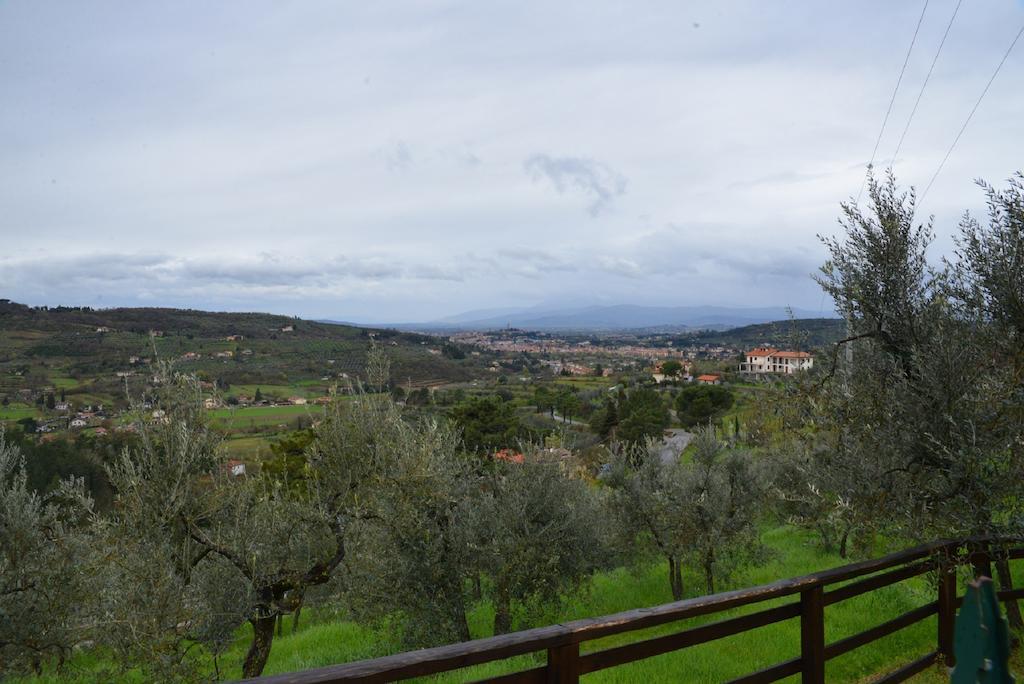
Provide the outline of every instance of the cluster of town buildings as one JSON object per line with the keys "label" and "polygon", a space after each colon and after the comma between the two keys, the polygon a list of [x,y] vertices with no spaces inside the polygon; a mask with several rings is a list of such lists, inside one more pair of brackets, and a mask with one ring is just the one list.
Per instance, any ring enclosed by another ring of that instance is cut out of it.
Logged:
{"label": "cluster of town buildings", "polygon": [[88,427],[95,427],[97,434],[103,435],[107,433],[107,429],[99,426],[111,417],[102,404],[96,405],[85,405],[76,411],[69,401],[60,401],[55,403],[54,408],[58,415],[47,420],[39,421],[35,428],[38,433],[48,433],[65,429],[79,430]]}
{"label": "cluster of town buildings", "polygon": [[510,353],[524,353],[554,355],[599,355],[648,361],[673,358],[693,358],[724,359],[735,357],[739,350],[712,344],[693,344],[682,347],[666,346],[651,346],[626,342],[618,343],[609,341],[597,346],[588,340],[573,342],[560,338],[521,331],[501,331],[496,333],[476,332],[464,332],[453,335],[449,338],[452,342],[476,346],[492,351]]}
{"label": "cluster of town buildings", "polygon": [[[589,376],[597,375],[597,366],[576,362],[550,359],[540,360],[541,364],[551,369],[552,373],[556,375]],[[614,372],[612,368],[602,367],[599,374],[603,377],[611,376]]]}
{"label": "cluster of town buildings", "polygon": [[717,385],[722,383],[722,375],[718,373],[706,373],[697,375],[693,375],[693,367],[692,363],[686,362],[680,362],[678,369],[671,369],[666,368],[666,362],[658,362],[654,367],[652,374],[652,378],[659,384],[678,381],[709,385]]}
{"label": "cluster of town buildings", "polygon": [[[228,405],[240,407],[265,406],[287,406],[326,405],[330,403],[332,399],[329,395],[312,398],[293,396],[286,399],[265,399],[256,400],[248,395],[240,394]],[[226,403],[221,397],[212,396],[204,399],[203,403],[205,409],[212,410],[224,407]]]}
{"label": "cluster of town buildings", "polygon": [[[813,367],[813,357],[809,352],[777,349],[773,347],[757,347],[741,355],[739,350],[719,345],[697,343],[684,346],[650,346],[625,340],[621,343],[606,341],[596,344],[588,340],[573,342],[543,333],[535,333],[511,329],[491,332],[460,332],[448,338],[453,342],[465,345],[471,345],[501,353],[528,353],[546,357],[539,362],[552,369],[555,374],[576,375],[593,375],[597,366],[592,361],[603,358],[655,362],[653,378],[658,383],[680,380],[705,384],[719,384],[722,380],[719,375],[706,374],[695,377],[691,375],[692,361],[696,359],[727,361],[739,356],[743,359],[738,368],[740,373],[750,376],[778,374],[790,374]],[[662,372],[663,362],[674,359],[682,363],[682,370],[669,376]],[[614,371],[610,368],[603,368],[603,375],[608,376]]]}

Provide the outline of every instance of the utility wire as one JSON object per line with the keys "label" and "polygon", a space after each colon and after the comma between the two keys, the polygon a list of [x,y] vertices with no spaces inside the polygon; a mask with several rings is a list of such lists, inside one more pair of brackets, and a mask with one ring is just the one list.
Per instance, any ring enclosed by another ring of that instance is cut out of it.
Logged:
{"label": "utility wire", "polygon": [[894,164],[902,147],[903,143],[914,117],[933,71],[962,3],[962,0],[958,0],[953,13],[946,28],[917,97],[904,129],[901,135],[895,151],[892,158]]}
{"label": "utility wire", "polygon": [[1024,33],[1024,26],[1022,26],[1007,49],[963,124],[918,201],[918,205],[925,198],[944,166],[981,103],[984,97],[1016,44]]}
{"label": "utility wire", "polygon": [[[902,80],[925,14],[930,0],[925,0],[924,4],[902,67],[895,87],[892,94],[886,113],[873,150],[869,164],[869,168],[873,166],[875,158],[897,95]],[[866,181],[866,175],[857,197],[857,202],[859,203]]]}

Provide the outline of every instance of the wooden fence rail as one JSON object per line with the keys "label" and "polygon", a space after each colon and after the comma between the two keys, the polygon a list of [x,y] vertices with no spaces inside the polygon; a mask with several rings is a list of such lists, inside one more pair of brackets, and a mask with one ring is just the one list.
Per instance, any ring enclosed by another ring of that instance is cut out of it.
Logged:
{"label": "wooden fence rail", "polygon": [[[258,684],[315,684],[389,682],[442,673],[521,655],[547,651],[546,665],[482,681],[509,683],[576,683],[582,675],[727,637],[788,619],[800,619],[800,656],[733,680],[746,684],[765,683],[800,674],[804,684],[824,684],[827,661],[937,614],[936,648],[877,680],[878,684],[904,681],[941,659],[952,666],[955,613],[962,600],[957,595],[957,567],[971,565],[977,574],[991,575],[991,558],[1024,559],[1024,538],[975,538],[935,541],[875,559],[762,585],[594,618],[590,618],[471,641],[335,666],[246,680]],[[931,571],[938,575],[936,600],[859,633],[831,643],[825,641],[826,607]],[[593,640],[791,596],[798,600],[620,646],[582,653],[580,645]],[[1000,601],[1024,599],[1024,589],[999,591]]]}

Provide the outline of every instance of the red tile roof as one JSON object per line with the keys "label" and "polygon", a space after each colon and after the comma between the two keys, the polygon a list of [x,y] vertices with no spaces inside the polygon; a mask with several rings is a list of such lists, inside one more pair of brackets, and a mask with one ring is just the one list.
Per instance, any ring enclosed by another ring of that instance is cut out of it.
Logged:
{"label": "red tile roof", "polygon": [[777,350],[773,348],[763,347],[758,347],[747,353],[748,356],[752,355],[757,356],[766,356],[775,354]]}
{"label": "red tile roof", "polygon": [[524,462],[525,458],[523,454],[506,448],[498,451],[494,455],[494,459],[505,461],[511,463],[521,464]]}

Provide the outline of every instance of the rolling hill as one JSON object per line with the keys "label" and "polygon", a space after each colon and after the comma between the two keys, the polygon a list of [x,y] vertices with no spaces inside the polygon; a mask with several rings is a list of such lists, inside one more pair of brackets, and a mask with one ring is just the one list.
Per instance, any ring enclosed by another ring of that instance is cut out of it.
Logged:
{"label": "rolling hill", "polygon": [[479,376],[488,361],[478,355],[455,360],[444,353],[444,340],[418,333],[351,327],[260,313],[228,313],[159,308],[35,308],[0,299],[0,397],[35,398],[43,391],[77,395],[77,403],[95,402],[112,403],[123,401],[126,384],[144,386],[148,365],[157,359],[173,361],[177,369],[195,373],[219,387],[234,385],[256,386],[307,383],[311,395],[322,391],[338,380],[362,374],[368,349],[373,342],[385,347],[392,361],[392,377],[412,385],[463,381]]}

